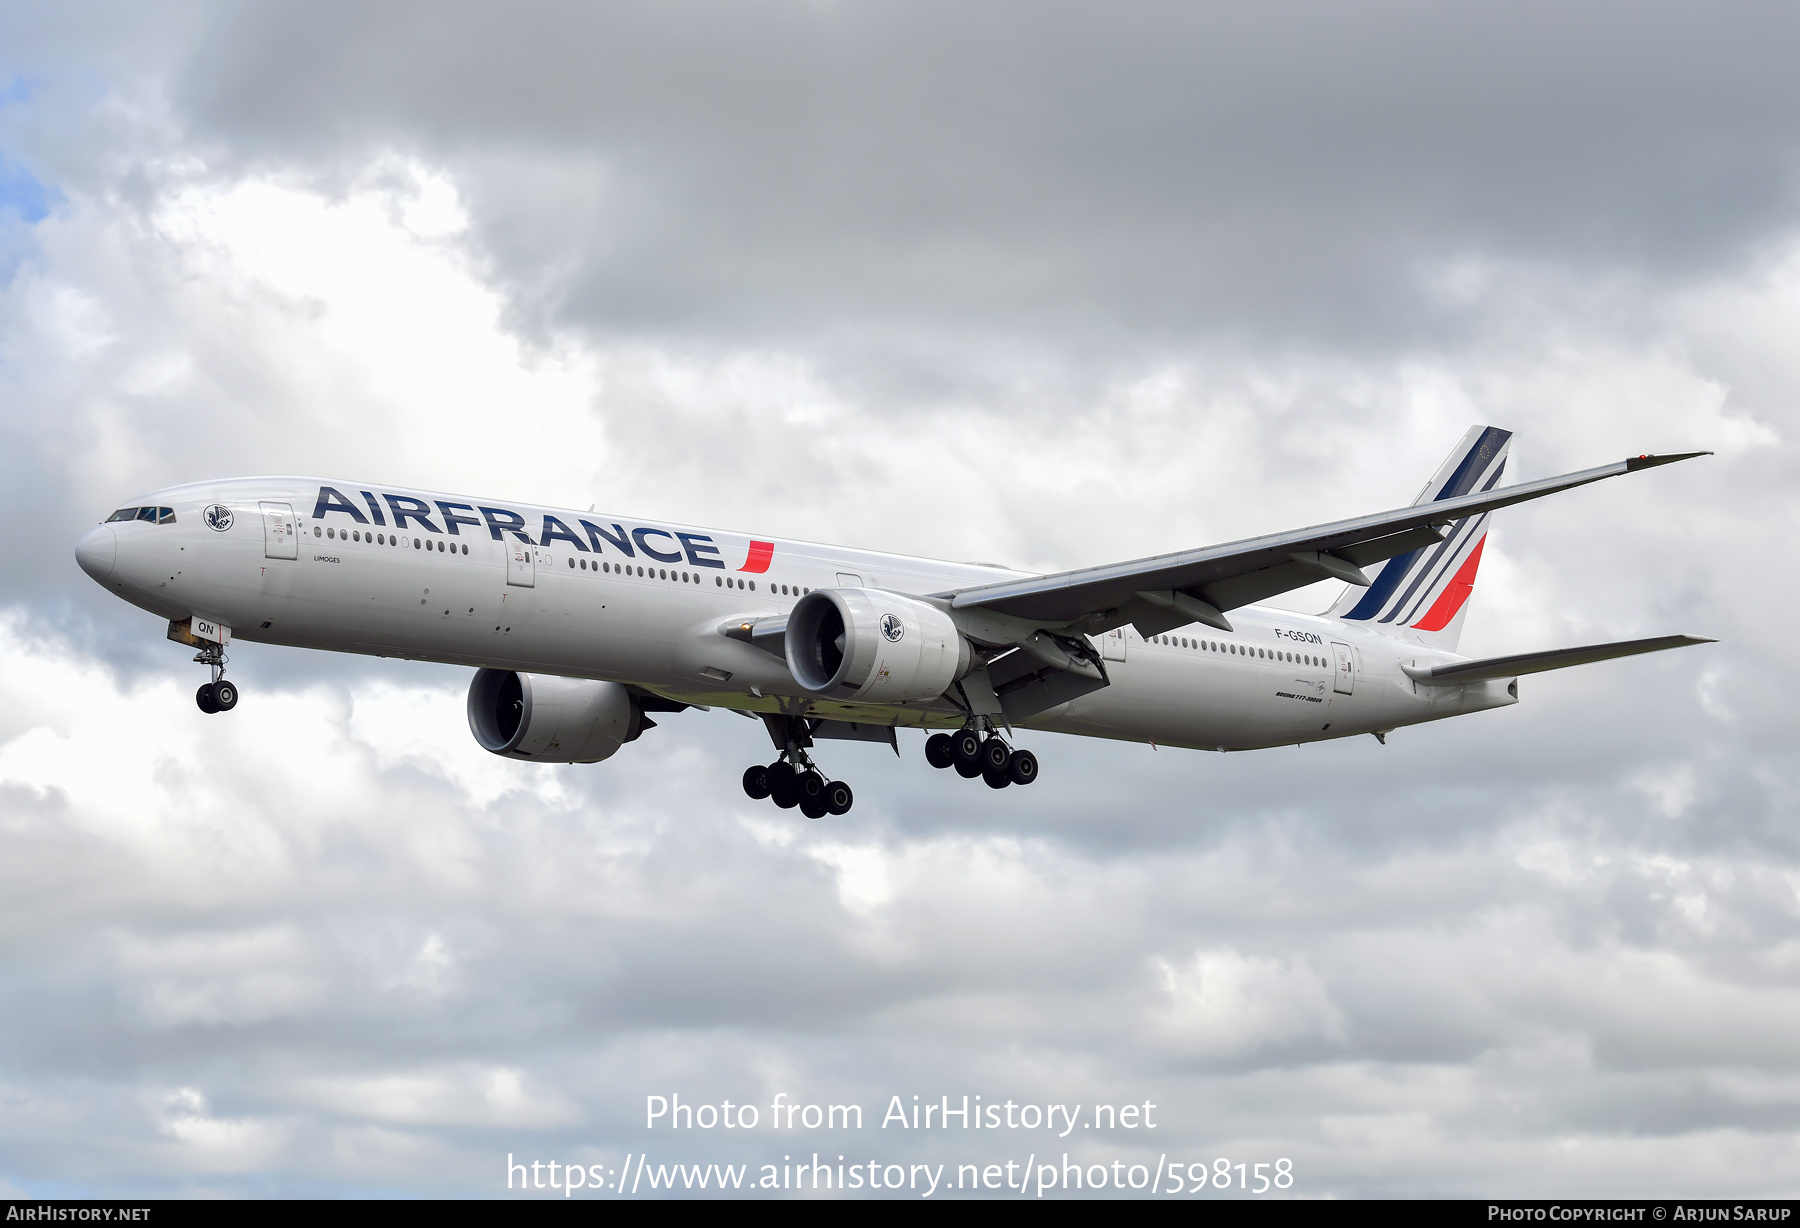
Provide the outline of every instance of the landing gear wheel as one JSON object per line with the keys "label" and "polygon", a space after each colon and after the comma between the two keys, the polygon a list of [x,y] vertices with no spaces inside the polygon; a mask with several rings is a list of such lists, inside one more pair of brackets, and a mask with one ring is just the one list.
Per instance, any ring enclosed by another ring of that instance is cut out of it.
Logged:
{"label": "landing gear wheel", "polygon": [[1012,783],[1010,775],[1005,769],[997,771],[989,769],[981,773],[983,781],[992,789],[1002,789],[1007,787]]}
{"label": "landing gear wheel", "polygon": [[982,767],[978,761],[964,761],[958,758],[953,765],[958,775],[966,779],[972,779],[982,775]]}
{"label": "landing gear wheel", "polygon": [[827,784],[823,796],[828,813],[835,816],[846,814],[852,808],[854,797],[851,787],[841,781],[834,781]]}
{"label": "landing gear wheel", "polygon": [[754,800],[761,800],[770,796],[769,769],[763,765],[752,765],[743,772],[742,783],[744,791],[748,797]]}
{"label": "landing gear wheel", "polygon": [[1006,771],[1011,754],[1010,748],[998,737],[991,736],[981,742],[979,763],[984,773],[1002,773]]}
{"label": "landing gear wheel", "polygon": [[815,770],[809,770],[798,777],[797,783],[802,801],[823,797],[827,784],[825,778]]}
{"label": "landing gear wheel", "polygon": [[823,796],[816,796],[803,799],[800,803],[800,809],[807,818],[815,820],[825,817],[829,811]]}
{"label": "landing gear wheel", "polygon": [[979,768],[982,740],[974,729],[966,728],[951,736],[954,764],[960,769],[965,765],[975,765]]}
{"label": "landing gear wheel", "polygon": [[1034,782],[1038,776],[1039,765],[1035,755],[1027,750],[1015,750],[1010,757],[1008,765],[1008,773],[1012,782],[1019,785],[1027,785]]}
{"label": "landing gear wheel", "polygon": [[766,768],[766,781],[769,787],[769,795],[778,807],[789,810],[799,803],[800,797],[797,775],[792,765],[782,760]]}
{"label": "landing gear wheel", "polygon": [[214,703],[219,711],[229,711],[235,707],[238,700],[238,691],[234,684],[229,681],[222,679],[212,685]]}
{"label": "landing gear wheel", "polygon": [[953,737],[944,733],[938,733],[929,737],[926,743],[925,750],[926,757],[931,766],[938,769],[950,768],[954,761]]}
{"label": "landing gear wheel", "polygon": [[214,714],[220,710],[215,696],[213,683],[209,683],[199,686],[195,696],[197,705],[202,712],[208,714]]}

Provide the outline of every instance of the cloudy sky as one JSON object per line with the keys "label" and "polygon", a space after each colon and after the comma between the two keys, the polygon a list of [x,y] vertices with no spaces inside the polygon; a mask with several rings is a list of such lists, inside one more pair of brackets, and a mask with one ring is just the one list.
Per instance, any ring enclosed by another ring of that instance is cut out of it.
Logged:
{"label": "cloudy sky", "polygon": [[[910,1163],[1291,1161],[1299,1194],[1793,1195],[1800,1166],[1800,810],[1791,629],[1800,393],[1800,14],[1782,4],[951,4],[854,1],[476,5],[313,3],[0,6],[0,692],[0,1193],[505,1195],[506,1160],[780,1163],[785,1154]],[[1517,431],[1511,477],[1545,476],[1645,451],[1713,449],[1715,457],[1537,502],[1498,518],[1462,648],[1477,655],[1684,630],[1720,644],[1525,680],[1520,706],[1390,737],[1225,757],[1031,735],[1046,781],[996,794],[869,746],[828,752],[859,793],[852,817],[817,823],[742,798],[737,774],[769,751],[760,728],[723,712],[680,714],[603,766],[534,768],[480,752],[461,716],[467,671],[242,646],[232,666],[246,699],[229,719],[194,710],[198,672],[152,617],[110,599],[75,568],[73,540],[129,494],[207,476],[320,471],[1040,569],[1128,558],[1403,504],[1471,422]],[[1156,1130],[917,1134],[875,1124],[892,1095],[1158,1107]],[[863,1105],[863,1131],[645,1131],[646,1095]]]}

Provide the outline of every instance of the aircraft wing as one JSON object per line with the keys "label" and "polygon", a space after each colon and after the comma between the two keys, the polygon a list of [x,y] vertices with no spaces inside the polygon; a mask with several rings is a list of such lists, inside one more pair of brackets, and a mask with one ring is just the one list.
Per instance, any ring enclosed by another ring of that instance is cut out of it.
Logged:
{"label": "aircraft wing", "polygon": [[1454,521],[1609,478],[1711,453],[1688,452],[1664,455],[1644,455],[1574,473],[1308,528],[1154,557],[1019,580],[1004,581],[942,594],[953,611],[975,615],[983,611],[1088,635],[1131,622],[1148,636],[1196,621],[1231,631],[1223,612],[1331,577],[1365,587],[1371,582],[1360,568],[1442,540],[1445,527]]}
{"label": "aircraft wing", "polygon": [[1671,635],[1643,639],[1458,662],[1435,667],[1403,667],[1407,675],[1423,686],[1449,686],[1548,671],[1605,660],[1716,641],[1708,638],[1685,635]]}

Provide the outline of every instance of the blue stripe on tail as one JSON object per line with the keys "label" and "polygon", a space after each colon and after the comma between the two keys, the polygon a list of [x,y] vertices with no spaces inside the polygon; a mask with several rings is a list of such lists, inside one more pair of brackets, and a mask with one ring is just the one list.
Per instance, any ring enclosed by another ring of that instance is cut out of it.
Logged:
{"label": "blue stripe on tail", "polygon": [[[1340,616],[1348,620],[1367,620],[1376,618],[1403,583],[1417,572],[1414,582],[1396,608],[1407,603],[1439,559],[1449,557],[1448,552],[1459,542],[1460,534],[1454,533],[1445,542],[1411,551],[1389,560],[1355,606]],[[1433,502],[1469,494],[1493,457],[1511,439],[1511,432],[1490,425],[1469,445],[1453,470],[1435,493],[1420,499],[1418,503]],[[1489,489],[1498,481],[1503,464],[1486,485]]]}

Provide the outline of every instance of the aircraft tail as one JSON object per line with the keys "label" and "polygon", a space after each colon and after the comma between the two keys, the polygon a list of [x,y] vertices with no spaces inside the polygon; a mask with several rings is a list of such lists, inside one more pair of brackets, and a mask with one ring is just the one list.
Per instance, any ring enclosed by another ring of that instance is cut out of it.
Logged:
{"label": "aircraft tail", "polygon": [[[1349,587],[1327,615],[1374,626],[1421,645],[1453,651],[1458,643],[1486,537],[1489,513],[1454,521],[1441,542],[1388,559],[1368,588]],[[1501,479],[1513,434],[1492,426],[1472,426],[1414,501],[1414,506],[1492,489]]]}

